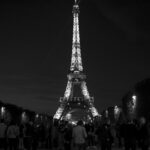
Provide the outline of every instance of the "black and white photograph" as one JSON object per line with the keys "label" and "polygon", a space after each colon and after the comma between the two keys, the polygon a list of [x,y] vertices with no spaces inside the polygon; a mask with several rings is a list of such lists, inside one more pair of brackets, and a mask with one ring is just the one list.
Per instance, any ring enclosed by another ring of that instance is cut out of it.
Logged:
{"label": "black and white photograph", "polygon": [[20,1],[14,0],[6,0],[0,2],[0,150],[150,150],[150,3],[145,1],[141,1],[127,0],[126,1],[114,0],[25,0]]}

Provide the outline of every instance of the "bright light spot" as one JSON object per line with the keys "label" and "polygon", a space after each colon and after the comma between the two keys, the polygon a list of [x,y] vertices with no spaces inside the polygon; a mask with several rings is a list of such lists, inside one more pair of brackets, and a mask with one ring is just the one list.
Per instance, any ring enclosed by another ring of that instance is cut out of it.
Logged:
{"label": "bright light spot", "polygon": [[23,112],[21,116],[22,121],[25,122],[27,121],[27,117],[25,112]]}
{"label": "bright light spot", "polygon": [[36,114],[36,118],[40,117],[39,116],[39,114]]}
{"label": "bright light spot", "polygon": [[5,113],[5,107],[1,107],[1,116],[4,117]]}
{"label": "bright light spot", "polygon": [[24,111],[22,114],[22,118],[24,118],[26,115]]}
{"label": "bright light spot", "polygon": [[136,98],[136,95],[133,95],[132,98],[134,100],[136,100],[137,96]]}
{"label": "bright light spot", "polygon": [[137,96],[135,95],[133,95],[131,100],[128,104],[128,106],[130,113],[134,113],[137,103]]}
{"label": "bright light spot", "polygon": [[69,120],[71,119],[71,114],[69,112],[66,116],[66,119]]}
{"label": "bright light spot", "polygon": [[116,107],[115,105],[114,110],[115,115],[119,113],[119,109],[117,105]]}
{"label": "bright light spot", "polygon": [[117,106],[115,106],[114,109],[114,115],[115,119],[118,119],[120,112],[120,108]]}
{"label": "bright light spot", "polygon": [[132,109],[134,110],[136,106],[136,102],[138,101],[136,101],[137,99],[137,98],[134,94],[132,97]]}
{"label": "bright light spot", "polygon": [[108,118],[108,110],[105,111],[106,118]]}
{"label": "bright light spot", "polygon": [[5,107],[1,107],[1,113],[4,114],[5,112]]}
{"label": "bright light spot", "polygon": [[76,125],[77,123],[77,121],[71,121],[72,125]]}

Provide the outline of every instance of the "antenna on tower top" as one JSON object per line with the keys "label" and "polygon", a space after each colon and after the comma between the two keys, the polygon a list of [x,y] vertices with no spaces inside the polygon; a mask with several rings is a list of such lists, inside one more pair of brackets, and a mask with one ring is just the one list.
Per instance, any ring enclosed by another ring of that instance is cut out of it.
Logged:
{"label": "antenna on tower top", "polygon": [[80,1],[81,0],[75,0],[75,4],[77,4],[78,5]]}

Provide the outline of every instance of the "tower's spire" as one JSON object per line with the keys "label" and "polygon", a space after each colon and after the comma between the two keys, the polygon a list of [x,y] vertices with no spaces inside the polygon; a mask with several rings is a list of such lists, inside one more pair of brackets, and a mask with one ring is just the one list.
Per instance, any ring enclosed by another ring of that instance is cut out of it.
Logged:
{"label": "tower's spire", "polygon": [[83,71],[82,60],[81,55],[80,40],[79,25],[79,6],[77,0],[75,0],[75,2],[73,6],[73,33],[72,48],[72,52],[71,65],[70,70],[73,71]]}

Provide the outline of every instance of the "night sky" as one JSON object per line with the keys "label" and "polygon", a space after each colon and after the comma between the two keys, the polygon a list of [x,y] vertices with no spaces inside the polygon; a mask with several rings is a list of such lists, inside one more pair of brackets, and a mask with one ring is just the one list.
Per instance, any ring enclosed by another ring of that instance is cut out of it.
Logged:
{"label": "night sky", "polygon": [[[54,114],[59,105],[58,101],[60,97],[64,95],[67,83],[67,74],[69,73],[72,45],[72,24],[73,20],[72,15],[72,10],[73,0],[42,0],[38,1],[29,0],[25,1],[6,1],[0,4],[0,99],[4,102],[15,104],[19,106],[39,112],[46,112],[52,114]],[[87,84],[90,95],[95,97],[95,104],[99,112],[108,107],[121,104],[121,99],[125,93],[132,88],[134,84],[146,78],[150,77],[150,30],[149,15],[150,5],[147,3],[135,3],[133,0],[121,2],[118,0],[114,1],[108,0],[103,1],[97,0],[81,0],[80,5],[80,27],[81,49],[84,71],[87,76]]]}

